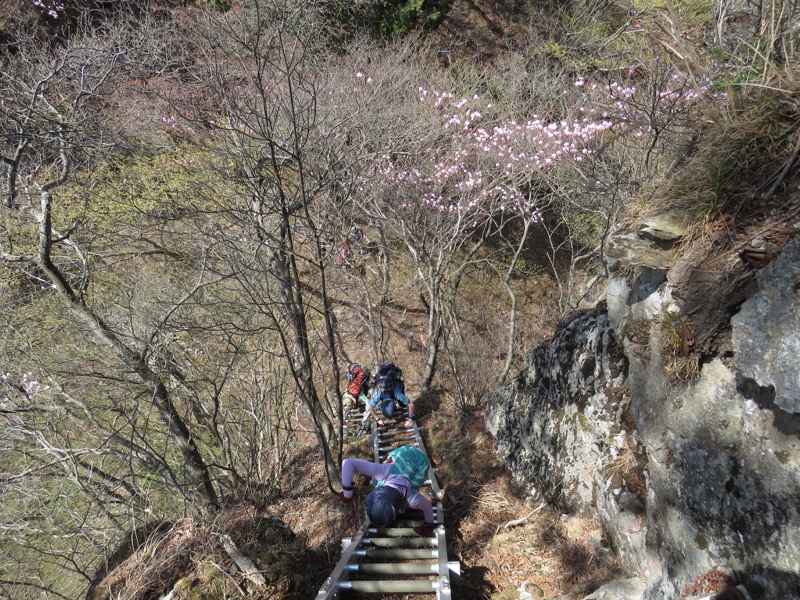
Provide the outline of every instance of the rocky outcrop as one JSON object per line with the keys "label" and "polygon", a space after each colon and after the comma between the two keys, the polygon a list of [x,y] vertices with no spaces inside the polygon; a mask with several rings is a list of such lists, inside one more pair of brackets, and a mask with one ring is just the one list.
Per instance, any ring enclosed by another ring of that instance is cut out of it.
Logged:
{"label": "rocky outcrop", "polygon": [[745,302],[740,311],[732,320],[736,370],[740,375],[753,381],[761,387],[774,389],[774,404],[787,413],[800,414],[800,370],[797,365],[800,351],[800,306],[797,299],[800,294],[800,244],[793,242],[785,247],[778,260],[757,273],[759,293]]}
{"label": "rocky outcrop", "polygon": [[636,573],[648,572],[648,560],[645,550],[644,503],[635,495],[644,493],[642,474],[626,472],[644,458],[643,451],[622,424],[631,405],[625,387],[627,362],[610,326],[607,311],[601,310],[578,315],[560,330],[549,343],[535,349],[527,356],[524,369],[518,378],[491,395],[486,412],[486,428],[497,439],[497,451],[504,455],[507,467],[532,496],[541,496],[567,510],[594,516],[608,523],[607,530],[623,564]]}
{"label": "rocky outcrop", "polygon": [[[674,249],[648,246],[648,258],[624,276],[615,273],[608,286],[607,308],[574,319],[547,344],[531,351],[519,378],[492,395],[485,422],[514,477],[531,491],[572,510],[595,515],[628,571],[639,576],[645,600],[669,600],[687,597],[707,573],[720,573],[749,590],[753,598],[800,598],[800,369],[796,367],[800,338],[800,238],[793,239],[756,274],[739,271],[730,281],[752,280],[745,303],[736,294],[720,295],[733,286],[710,286],[705,297],[722,321],[714,326],[718,353],[690,359],[691,347],[668,350],[677,330],[691,330],[696,309],[686,306],[685,282],[686,265],[675,265]],[[636,486],[638,472],[647,485]]]}
{"label": "rocky outcrop", "polygon": [[530,482],[529,491],[577,511],[583,511],[594,503],[594,475],[606,459],[621,451],[624,439],[619,423],[625,400],[623,389],[625,374],[625,361],[612,333],[605,313],[580,315],[562,329],[550,343],[536,349],[527,356],[524,370],[518,379],[495,393],[489,403],[486,419],[486,429],[496,437],[498,450],[506,456],[506,464],[518,481]]}
{"label": "rocky outcrop", "polygon": [[[718,357],[705,364],[692,384],[677,385],[669,378],[658,339],[667,334],[663,325],[653,324],[648,346],[627,342],[632,406],[637,430],[648,451],[648,545],[659,553],[663,576],[650,582],[645,599],[678,598],[700,574],[715,569],[724,571],[766,598],[797,598],[800,588],[800,518],[797,501],[800,496],[800,420],[787,409],[788,397],[781,407],[776,401],[779,388],[773,383],[781,379],[785,390],[798,385],[798,369],[789,377],[782,363],[788,356],[779,349],[796,347],[800,330],[796,325],[800,297],[787,292],[800,286],[797,258],[800,238],[789,242],[779,258],[757,275],[759,290],[732,320],[733,360]],[[755,344],[765,343],[763,352],[755,351]],[[789,326],[784,329],[776,325],[775,318]]]}
{"label": "rocky outcrop", "polygon": [[674,257],[677,242],[684,236],[689,220],[688,214],[682,210],[674,209],[642,221],[635,232],[626,233],[622,232],[609,238],[604,251],[606,262],[613,268],[623,265],[644,267],[654,269],[665,269],[669,267]]}

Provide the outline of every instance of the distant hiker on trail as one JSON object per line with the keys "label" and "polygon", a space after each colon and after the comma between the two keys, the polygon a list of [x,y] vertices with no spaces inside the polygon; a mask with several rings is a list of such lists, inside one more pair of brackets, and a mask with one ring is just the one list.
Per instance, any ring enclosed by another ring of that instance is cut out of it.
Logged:
{"label": "distant hiker on trail", "polygon": [[356,244],[360,246],[364,236],[363,232],[358,226],[354,224],[350,230],[350,235],[356,243]]}
{"label": "distant hiker on trail", "polygon": [[344,266],[351,266],[353,263],[353,256],[349,246],[344,246],[341,250],[339,257],[339,263]]}
{"label": "distant hiker on trail", "polygon": [[347,388],[343,395],[343,399],[347,408],[357,405],[357,401],[363,402],[365,406],[369,403],[370,381],[370,370],[363,368],[358,363],[348,364],[345,374],[348,382]]}
{"label": "distant hiker on trail", "polygon": [[[375,374],[375,384],[376,390],[369,404],[369,411],[381,427],[385,424],[382,417],[391,418],[397,411],[399,403],[408,407],[408,418],[404,423],[405,427],[409,428],[413,426],[414,412],[414,403],[404,394],[404,384],[402,378],[402,370],[391,363],[381,364]],[[380,409],[381,415],[377,412],[376,408]]]}
{"label": "distant hiker on trail", "polygon": [[342,492],[338,495],[341,503],[351,503],[353,496],[353,478],[355,473],[372,477],[372,483],[375,487],[367,496],[365,502],[366,515],[374,526],[381,528],[389,527],[407,506],[423,511],[424,517],[421,535],[425,537],[432,537],[435,524],[432,503],[418,491],[428,478],[430,463],[425,453],[413,446],[399,446],[389,454],[388,462],[383,464],[355,458],[344,459],[342,466]]}

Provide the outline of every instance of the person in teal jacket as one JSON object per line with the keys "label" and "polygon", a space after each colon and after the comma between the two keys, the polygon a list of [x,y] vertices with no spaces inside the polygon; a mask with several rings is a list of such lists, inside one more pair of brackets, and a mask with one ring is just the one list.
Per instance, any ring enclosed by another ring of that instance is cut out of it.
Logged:
{"label": "person in teal jacket", "polygon": [[430,463],[424,452],[413,446],[406,445],[397,448],[389,454],[389,462],[382,464],[355,458],[348,458],[343,461],[342,470],[342,491],[339,496],[341,502],[348,503],[353,499],[353,478],[356,473],[372,477],[372,482],[375,487],[367,496],[365,502],[366,515],[372,524],[381,528],[391,526],[406,505],[422,511],[424,518],[421,534],[426,537],[432,537],[435,524],[432,503],[418,490],[428,479]]}

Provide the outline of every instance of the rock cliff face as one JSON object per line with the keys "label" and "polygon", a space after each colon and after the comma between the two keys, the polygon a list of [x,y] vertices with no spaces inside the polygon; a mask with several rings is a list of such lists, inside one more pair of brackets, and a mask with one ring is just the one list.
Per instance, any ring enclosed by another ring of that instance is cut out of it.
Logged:
{"label": "rock cliff face", "polygon": [[[683,261],[674,259],[668,239],[653,240],[660,230],[657,219],[638,239],[647,246],[645,261],[636,263],[635,236],[628,236],[612,260],[628,267],[626,277],[616,271],[609,284],[606,305],[571,319],[548,343],[530,352],[520,377],[494,393],[488,405],[486,423],[515,478],[531,492],[565,508],[597,517],[627,570],[644,581],[642,597],[647,600],[675,599],[715,590],[698,584],[711,573],[746,587],[752,598],[800,598],[800,313],[800,237],[787,241],[772,261],[756,270],[742,261],[717,270],[713,283],[707,270],[688,267],[696,258],[689,249]],[[659,261],[658,252],[670,253]]]}

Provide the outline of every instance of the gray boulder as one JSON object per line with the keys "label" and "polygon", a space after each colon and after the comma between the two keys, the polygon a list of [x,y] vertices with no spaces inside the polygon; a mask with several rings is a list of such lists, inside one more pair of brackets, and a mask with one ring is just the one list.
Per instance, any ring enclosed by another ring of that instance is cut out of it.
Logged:
{"label": "gray boulder", "polygon": [[733,332],[732,337],[734,348],[736,369],[742,376],[752,380],[762,387],[771,387],[774,391],[774,402],[780,409],[793,414],[800,413],[800,369],[797,364],[800,354],[800,261],[800,238],[796,238],[785,246],[777,258],[757,273],[758,293],[743,304],[740,312],[732,318]]}

